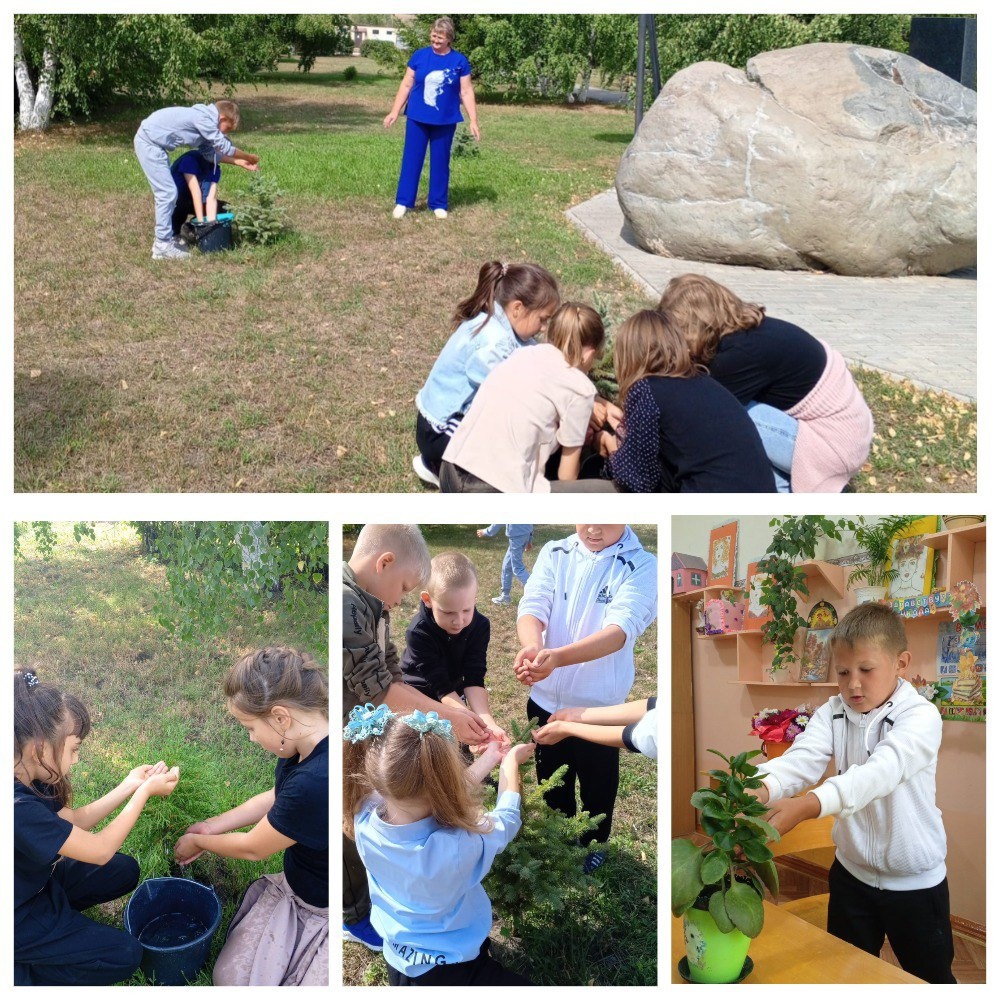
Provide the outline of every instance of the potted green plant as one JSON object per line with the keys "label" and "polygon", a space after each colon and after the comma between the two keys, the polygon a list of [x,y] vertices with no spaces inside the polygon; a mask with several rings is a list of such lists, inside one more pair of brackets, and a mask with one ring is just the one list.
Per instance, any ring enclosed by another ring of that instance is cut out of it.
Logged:
{"label": "potted green plant", "polygon": [[891,567],[890,554],[893,538],[917,519],[915,515],[892,515],[869,521],[862,516],[853,529],[855,538],[866,557],[866,562],[856,567],[848,577],[847,583],[849,587],[858,581],[864,581],[865,585],[854,590],[857,605],[885,599],[888,585],[899,573]]}
{"label": "potted green plant", "polygon": [[743,978],[750,941],[762,931],[764,919],[763,898],[766,890],[778,894],[777,871],[767,842],[779,839],[778,832],[761,817],[768,809],[747,791],[762,786],[757,767],[750,761],[760,751],[748,751],[729,757],[716,750],[708,751],[724,759],[728,769],[710,769],[708,775],[717,780],[717,787],[701,787],[692,794],[691,804],[701,812],[702,829],[712,842],[703,848],[683,837],[672,841],[671,907],[675,916],[683,916],[687,956],[680,969],[691,981],[705,983],[735,982]]}
{"label": "potted green plant", "polygon": [[809,594],[805,573],[798,563],[814,558],[819,541],[825,537],[841,540],[843,529],[854,529],[854,522],[843,518],[835,520],[821,515],[803,515],[771,519],[769,525],[775,530],[765,555],[758,563],[758,572],[766,575],[761,587],[761,603],[771,610],[773,618],[761,627],[765,641],[773,645],[775,651],[770,669],[773,673],[795,660],[794,645],[797,631],[808,624],[798,611],[796,594],[804,600]]}

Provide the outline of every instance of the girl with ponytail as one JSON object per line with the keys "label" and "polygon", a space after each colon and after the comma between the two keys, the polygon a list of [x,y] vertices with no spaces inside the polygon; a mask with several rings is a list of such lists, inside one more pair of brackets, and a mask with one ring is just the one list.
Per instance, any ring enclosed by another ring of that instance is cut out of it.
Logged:
{"label": "girl with ponytail", "polygon": [[269,647],[247,655],[232,667],[222,685],[230,714],[247,730],[250,740],[277,758],[274,786],[225,813],[193,824],[175,844],[174,855],[185,866],[207,851],[228,858],[263,860],[282,851],[283,872],[264,875],[250,885],[231,923],[213,972],[214,985],[328,985],[328,684],[324,673],[308,654],[284,647]]}
{"label": "girl with ponytail", "polygon": [[[344,831],[354,839],[368,873],[372,903],[371,922],[381,936],[391,986],[494,985],[531,985],[526,979],[500,965],[489,953],[492,906],[481,884],[496,857],[521,829],[519,766],[533,754],[533,743],[515,746],[502,756],[498,743],[490,743],[480,758],[467,769],[449,721],[418,711],[398,718],[386,705],[353,707],[345,731]],[[496,809],[484,815],[480,783],[497,764],[501,764]]]}
{"label": "girl with ponytail", "polygon": [[[168,796],[178,782],[178,768],[168,769],[164,762],[135,767],[113,790],[87,805],[75,805],[69,771],[78,762],[80,746],[92,728],[88,711],[77,698],[41,681],[34,671],[14,669],[14,937],[15,985],[110,985],[128,979],[140,965],[143,947],[129,933],[84,917],[81,910],[131,893],[139,881],[139,866],[133,858],[119,852],[150,796]],[[93,828],[125,803],[119,814],[97,833]]]}

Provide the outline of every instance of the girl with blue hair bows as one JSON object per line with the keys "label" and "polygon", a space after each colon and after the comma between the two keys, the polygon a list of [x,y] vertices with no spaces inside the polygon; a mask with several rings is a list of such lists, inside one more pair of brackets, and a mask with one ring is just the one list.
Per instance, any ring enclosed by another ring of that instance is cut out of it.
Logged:
{"label": "girl with blue hair bows", "polygon": [[[480,758],[467,769],[448,721],[429,711],[398,717],[386,706],[355,706],[344,730],[345,748],[344,822],[347,835],[354,838],[368,873],[372,903],[371,922],[381,936],[391,985],[530,985],[528,980],[502,966],[489,955],[492,906],[481,884],[497,855],[511,842],[521,826],[519,768],[533,753],[533,744],[514,745],[503,757],[497,743],[490,744]],[[498,763],[500,771],[496,809],[483,814],[481,782]]]}

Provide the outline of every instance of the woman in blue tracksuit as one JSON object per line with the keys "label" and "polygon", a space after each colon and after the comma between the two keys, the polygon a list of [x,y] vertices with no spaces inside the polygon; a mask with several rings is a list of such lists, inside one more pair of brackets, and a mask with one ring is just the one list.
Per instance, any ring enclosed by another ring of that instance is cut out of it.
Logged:
{"label": "woman in blue tracksuit", "polygon": [[406,104],[407,123],[394,216],[401,219],[415,204],[419,180],[428,147],[430,151],[428,207],[439,220],[447,217],[449,176],[451,148],[457,124],[463,121],[460,106],[464,106],[469,118],[469,128],[476,141],[480,139],[475,98],[471,81],[471,68],[466,57],[451,48],[455,33],[454,23],[447,16],[435,20],[430,33],[430,46],[416,50],[411,56],[391,110],[384,120],[384,127],[391,128]]}

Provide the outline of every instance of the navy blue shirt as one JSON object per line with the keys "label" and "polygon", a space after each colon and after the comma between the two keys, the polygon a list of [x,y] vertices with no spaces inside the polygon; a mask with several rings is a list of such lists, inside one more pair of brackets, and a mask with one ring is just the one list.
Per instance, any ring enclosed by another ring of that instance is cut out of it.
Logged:
{"label": "navy blue shirt", "polygon": [[710,374],[742,403],[758,402],[786,411],[798,404],[818,383],[825,369],[827,357],[824,345],[805,330],[787,321],[767,316],[757,328],[727,334],[720,339],[716,356],[709,365]]}
{"label": "navy blue shirt", "polygon": [[701,374],[689,378],[659,377],[642,378],[630,387],[624,408],[623,435],[617,452],[609,458],[605,471],[623,491],[636,492],[776,492],[774,476],[757,429],[739,401],[709,375]]}
{"label": "navy blue shirt", "polygon": [[443,696],[452,692],[462,694],[465,687],[485,687],[486,655],[490,637],[490,620],[475,609],[469,625],[454,636],[434,622],[433,611],[422,602],[406,630],[406,646],[401,663],[404,682],[419,689],[429,697],[439,701]]}
{"label": "navy blue shirt", "polygon": [[171,172],[180,197],[190,193],[187,180],[185,174],[193,175],[198,178],[203,200],[207,199],[211,185],[219,182],[221,174],[221,166],[217,161],[207,160],[198,150],[191,150],[176,159],[171,166]]}
{"label": "navy blue shirt", "polygon": [[460,106],[460,78],[471,75],[471,68],[467,59],[462,53],[452,50],[443,55],[435,54],[431,46],[415,50],[406,65],[415,72],[415,80],[408,99],[406,114],[415,121],[433,125],[459,124],[463,121]]}
{"label": "navy blue shirt", "polygon": [[34,786],[38,793],[14,779],[14,903],[15,909],[41,892],[50,880],[55,863],[59,860],[59,851],[73,831],[73,823],[57,815],[64,804],[51,796],[52,791],[49,786],[36,782]]}
{"label": "navy blue shirt", "polygon": [[328,820],[329,779],[328,770],[328,737],[321,740],[305,760],[297,758],[278,759],[275,772],[275,801],[267,815],[270,825],[280,833],[297,842],[284,851],[283,869],[286,879],[293,892],[309,905],[328,907],[328,861],[329,843]]}

